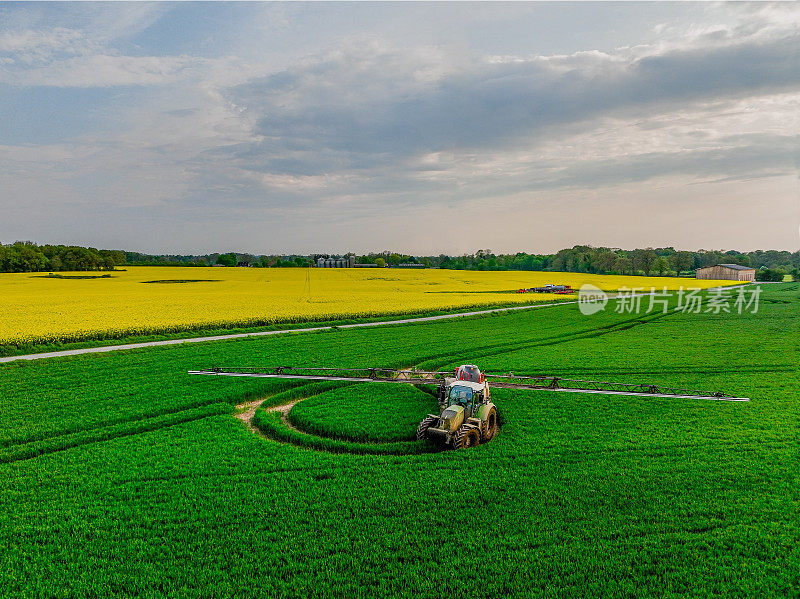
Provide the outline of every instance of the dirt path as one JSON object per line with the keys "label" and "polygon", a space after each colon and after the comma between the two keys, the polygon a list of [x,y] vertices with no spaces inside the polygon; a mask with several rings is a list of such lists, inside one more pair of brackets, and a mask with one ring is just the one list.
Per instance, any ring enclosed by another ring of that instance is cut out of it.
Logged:
{"label": "dirt path", "polygon": [[[261,399],[242,403],[236,406],[235,418],[243,422],[249,431],[264,438],[268,438],[253,423],[253,419],[256,411],[268,398]],[[286,426],[302,433],[288,421],[288,414],[294,405],[308,398],[298,398],[287,403],[276,406],[271,406],[263,409],[269,412],[277,412],[281,414],[281,418]]]}

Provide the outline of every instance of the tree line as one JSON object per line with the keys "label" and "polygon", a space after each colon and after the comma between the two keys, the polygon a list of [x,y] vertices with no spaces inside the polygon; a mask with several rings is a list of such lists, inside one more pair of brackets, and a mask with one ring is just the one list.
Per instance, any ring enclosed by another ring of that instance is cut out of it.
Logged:
{"label": "tree line", "polygon": [[439,266],[443,268],[482,270],[531,270],[632,275],[663,275],[676,276],[693,274],[696,269],[717,264],[734,264],[761,269],[771,269],[791,273],[800,268],[800,251],[758,250],[749,252],[708,250],[688,251],[675,249],[671,247],[627,250],[616,248],[585,246],[581,245],[559,251],[554,254],[530,254],[522,253],[496,255],[489,250],[480,250],[474,254],[455,257],[441,256]]}
{"label": "tree line", "polygon": [[0,244],[0,272],[42,272],[114,270],[116,266],[125,264],[125,252],[113,250],[101,250],[79,246],[47,245],[39,246],[32,242],[16,242],[8,245]]}
{"label": "tree line", "polygon": [[[642,248],[630,250],[580,245],[550,254],[532,254],[521,252],[510,254],[496,254],[487,249],[459,256],[441,254],[437,256],[419,256],[387,251],[356,256],[356,262],[388,266],[418,264],[427,267],[460,270],[511,270],[577,272],[598,274],[692,276],[696,269],[722,263],[737,264],[756,268],[758,280],[779,280],[786,274],[793,274],[796,280],[800,280],[800,251],[758,250],[749,252],[708,250],[689,251],[666,248]],[[110,270],[123,265],[198,266],[301,267],[314,265],[319,257],[341,257],[352,254],[258,255],[231,252],[200,255],[159,255],[61,245],[37,245],[31,242],[16,242],[8,245],[0,245],[0,272]]]}

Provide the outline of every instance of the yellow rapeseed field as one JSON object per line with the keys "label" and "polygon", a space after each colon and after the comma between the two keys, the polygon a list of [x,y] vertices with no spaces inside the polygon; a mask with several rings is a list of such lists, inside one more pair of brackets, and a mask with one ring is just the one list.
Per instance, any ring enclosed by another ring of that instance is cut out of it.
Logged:
{"label": "yellow rapeseed field", "polygon": [[[367,269],[294,269],[147,267],[128,267],[123,271],[110,272],[111,277],[87,279],[49,278],[46,273],[0,274],[0,345],[61,342],[235,326],[256,326],[277,323],[416,313],[503,304],[525,304],[566,298],[547,294],[515,294],[515,289],[554,283],[576,287],[589,282],[605,290],[634,287],[675,289],[681,285],[708,287],[732,282],[541,272],[484,272],[437,270]],[[104,273],[58,273],[70,276],[98,276]]]}

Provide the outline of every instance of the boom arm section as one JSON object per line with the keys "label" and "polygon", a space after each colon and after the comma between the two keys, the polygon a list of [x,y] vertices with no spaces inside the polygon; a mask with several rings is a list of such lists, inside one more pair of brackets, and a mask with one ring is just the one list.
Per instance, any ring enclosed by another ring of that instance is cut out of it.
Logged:
{"label": "boom arm section", "polygon": [[[500,374],[485,373],[484,376],[491,388],[497,388],[542,391],[583,393],[648,397],[678,398],[746,402],[749,398],[733,396],[719,392],[707,392],[691,389],[683,389],[646,384],[617,383],[601,381],[591,381],[540,375]],[[215,367],[208,370],[189,371],[189,374],[199,375],[266,378],[296,379],[316,381],[369,382],[443,385],[446,378],[455,376],[453,371],[425,371],[414,369],[387,369],[383,368],[345,369],[326,367],[248,367],[226,368]]]}
{"label": "boom arm section", "polygon": [[404,370],[378,368],[356,369],[343,369],[324,367],[297,368],[291,367],[277,367],[271,368],[255,367],[220,368],[216,367],[209,370],[189,371],[188,374],[203,375],[232,376],[266,378],[298,379],[316,381],[371,382],[418,384],[441,384],[445,378],[454,376],[452,371],[423,371],[414,369]]}

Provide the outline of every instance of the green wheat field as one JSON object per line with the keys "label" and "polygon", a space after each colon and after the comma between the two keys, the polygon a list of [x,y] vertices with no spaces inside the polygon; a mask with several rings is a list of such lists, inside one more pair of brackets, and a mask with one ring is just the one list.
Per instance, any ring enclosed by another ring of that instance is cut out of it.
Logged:
{"label": "green wheat field", "polygon": [[[797,597],[800,581],[800,298],[797,282],[764,286],[758,313],[619,314],[611,310],[585,317],[574,304],[475,318],[182,345],[0,365],[0,595],[7,597],[630,597]],[[470,362],[489,372],[509,371],[702,389],[749,397],[750,403],[502,390],[491,392],[501,414],[501,431],[492,442],[470,450],[439,451],[413,438],[418,422],[437,405],[430,388],[395,385],[317,383],[187,375],[187,370],[215,366],[301,366],[450,368]]]}

